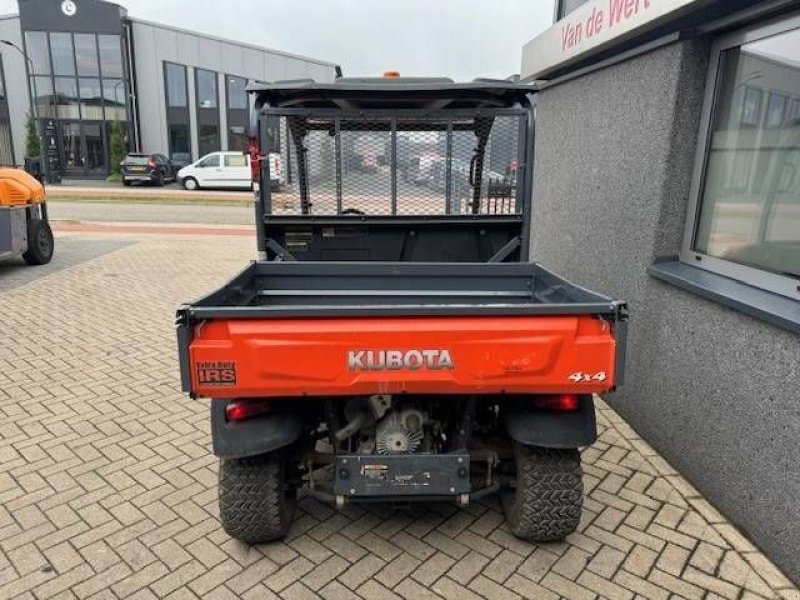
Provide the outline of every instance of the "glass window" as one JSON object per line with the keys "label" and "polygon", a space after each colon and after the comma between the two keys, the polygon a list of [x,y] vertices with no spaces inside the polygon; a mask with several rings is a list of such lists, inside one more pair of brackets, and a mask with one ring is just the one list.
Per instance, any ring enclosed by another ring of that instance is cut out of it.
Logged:
{"label": "glass window", "polygon": [[101,72],[103,77],[118,78],[122,78],[123,72],[120,36],[116,35],[98,35],[98,41]]}
{"label": "glass window", "polygon": [[196,69],[197,103],[198,108],[217,108],[218,101],[217,98],[217,73],[201,69]]}
{"label": "glass window", "polygon": [[203,159],[197,166],[204,167],[220,167],[220,159],[219,155],[212,155],[214,156],[209,156]]}
{"label": "glass window", "polygon": [[99,79],[95,78],[79,78],[79,92],[81,107],[81,115],[83,119],[92,120],[103,120],[103,96]]}
{"label": "glass window", "polygon": [[574,11],[581,6],[589,0],[558,0],[558,18],[559,20]]}
{"label": "glass window", "polygon": [[78,119],[80,118],[77,88],[75,79],[71,77],[55,77],[55,97],[57,114],[58,118],[65,119]]}
{"label": "glass window", "polygon": [[102,82],[103,95],[105,108],[105,115],[107,120],[118,120],[122,121],[126,120],[126,93],[124,80],[104,79]]}
{"label": "glass window", "polygon": [[37,114],[41,118],[55,117],[54,103],[52,81],[50,77],[37,76],[32,78],[33,80],[34,93],[36,98]]}
{"label": "glass window", "polygon": [[191,158],[190,135],[189,126],[185,124],[169,124],[169,140],[170,156],[176,165],[185,165],[191,163]]}
{"label": "glass window", "polygon": [[95,77],[99,77],[99,69],[97,47],[96,36],[93,34],[75,34],[74,39],[75,52],[77,67],[77,74],[80,76]]}
{"label": "glass window", "polygon": [[741,120],[742,125],[756,126],[761,122],[761,111],[763,94],[762,90],[745,85],[744,88],[744,97]]}
{"label": "glass window", "polygon": [[228,93],[227,100],[229,109],[248,109],[248,100],[246,91],[247,80],[238,77],[228,76],[227,79],[227,87]]}
{"label": "glass window", "polygon": [[244,154],[240,155],[225,155],[224,162],[226,167],[247,167],[247,158]]}
{"label": "glass window", "polygon": [[25,32],[26,51],[32,63],[34,73],[39,74],[50,74],[50,55],[48,45],[47,34],[44,32]]}
{"label": "glass window", "polygon": [[165,70],[167,94],[168,106],[171,108],[182,108],[187,106],[186,66],[169,63],[165,63]]}
{"label": "glass window", "polygon": [[[723,50],[720,55],[719,87],[716,104],[712,113],[704,175],[698,206],[699,214],[690,249],[694,252],[721,260],[721,270],[728,264],[741,265],[778,277],[751,275],[754,271],[730,271],[745,278],[754,276],[762,287],[774,285],[776,292],[795,288],[800,277],[800,120],[786,117],[788,98],[800,98],[800,28]],[[792,278],[793,284],[784,287],[782,278]]]}
{"label": "glass window", "polygon": [[245,151],[247,148],[247,138],[245,128],[244,126],[230,126],[228,134],[228,150],[238,150]]}
{"label": "glass window", "polygon": [[75,69],[74,54],[72,40],[72,35],[69,33],[50,33],[50,45],[52,60],[53,71],[54,75],[71,76],[75,76]]}
{"label": "glass window", "polygon": [[767,109],[766,126],[770,128],[780,127],[783,123],[787,104],[787,97],[784,95],[775,93],[771,93],[769,97],[768,107]]}
{"label": "glass window", "polygon": [[220,150],[220,142],[219,127],[216,125],[200,125],[199,130],[198,143],[199,141],[199,152],[201,156],[213,152]]}

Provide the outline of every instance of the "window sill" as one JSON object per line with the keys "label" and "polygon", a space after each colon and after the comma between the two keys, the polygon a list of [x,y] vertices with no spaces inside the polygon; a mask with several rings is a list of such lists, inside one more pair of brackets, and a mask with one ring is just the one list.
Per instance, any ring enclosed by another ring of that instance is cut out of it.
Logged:
{"label": "window sill", "polygon": [[647,269],[649,275],[684,290],[795,333],[800,333],[800,301],[754,287],[733,279],[680,262],[676,257],[664,257],[659,259]]}

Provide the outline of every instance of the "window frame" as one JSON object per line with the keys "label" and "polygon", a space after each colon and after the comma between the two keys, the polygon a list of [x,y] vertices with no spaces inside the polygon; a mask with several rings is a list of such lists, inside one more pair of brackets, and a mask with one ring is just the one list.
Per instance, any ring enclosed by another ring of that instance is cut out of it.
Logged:
{"label": "window frame", "polygon": [[742,282],[748,285],[794,299],[800,298],[800,280],[702,253],[694,249],[695,241],[703,201],[713,124],[721,95],[722,57],[724,52],[759,40],[800,28],[800,13],[793,13],[719,37],[712,45],[693,172],[683,238],[679,259],[683,263]]}

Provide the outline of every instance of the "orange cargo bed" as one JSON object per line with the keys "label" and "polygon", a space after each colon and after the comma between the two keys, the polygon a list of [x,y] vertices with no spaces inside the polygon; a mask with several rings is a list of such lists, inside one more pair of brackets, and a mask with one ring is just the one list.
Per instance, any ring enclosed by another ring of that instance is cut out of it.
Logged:
{"label": "orange cargo bed", "polygon": [[378,394],[596,393],[614,388],[617,344],[609,321],[590,315],[548,316],[526,316],[346,318],[325,319],[213,320],[195,325],[189,349],[191,388],[196,395],[213,398],[296,396],[343,396]]}

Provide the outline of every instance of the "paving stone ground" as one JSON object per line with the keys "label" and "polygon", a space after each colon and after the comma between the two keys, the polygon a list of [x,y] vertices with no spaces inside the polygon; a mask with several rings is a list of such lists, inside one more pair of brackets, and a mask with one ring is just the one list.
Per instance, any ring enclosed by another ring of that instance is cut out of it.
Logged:
{"label": "paving stone ground", "polygon": [[[0,598],[324,598],[405,599],[608,598],[800,598],[799,590],[609,408],[599,404],[600,441],[583,452],[587,497],[580,529],[564,543],[535,546],[516,539],[508,533],[495,498],[461,509],[439,504],[396,509],[385,505],[349,506],[342,513],[305,497],[286,542],[250,547],[229,539],[219,526],[216,493],[217,463],[209,450],[208,405],[180,393],[172,320],[178,303],[205,293],[239,270],[252,254],[252,239],[144,235],[129,245],[0,293]],[[108,239],[80,233],[70,237],[70,244]]]}

